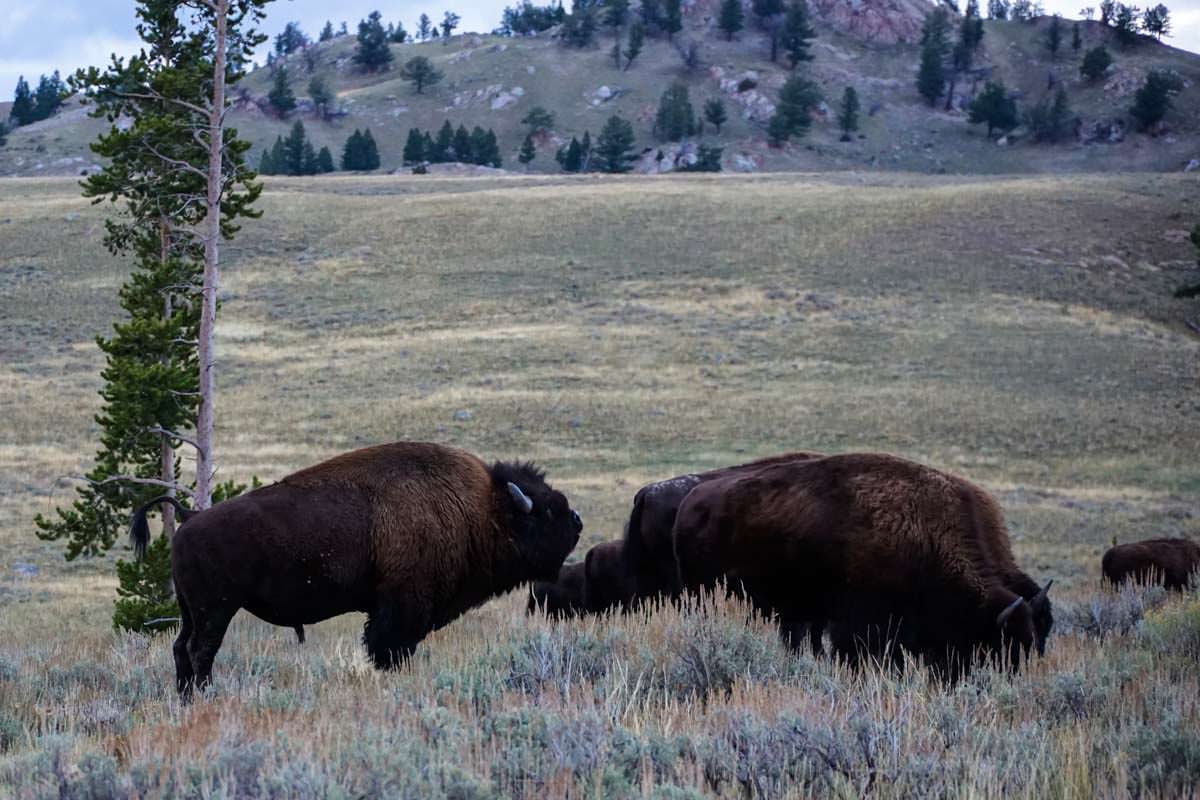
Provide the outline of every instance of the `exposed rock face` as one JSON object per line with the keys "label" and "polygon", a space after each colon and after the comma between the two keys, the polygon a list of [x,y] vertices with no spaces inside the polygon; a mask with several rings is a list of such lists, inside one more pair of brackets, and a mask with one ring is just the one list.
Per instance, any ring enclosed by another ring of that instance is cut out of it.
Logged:
{"label": "exposed rock face", "polygon": [[644,151],[634,166],[634,172],[641,174],[660,174],[672,172],[684,167],[690,167],[698,161],[697,147],[693,142],[670,143],[657,148],[649,148]]}
{"label": "exposed rock face", "polygon": [[926,14],[936,6],[927,0],[812,0],[811,5],[821,20],[841,32],[866,41],[884,44],[919,42],[922,23]]}

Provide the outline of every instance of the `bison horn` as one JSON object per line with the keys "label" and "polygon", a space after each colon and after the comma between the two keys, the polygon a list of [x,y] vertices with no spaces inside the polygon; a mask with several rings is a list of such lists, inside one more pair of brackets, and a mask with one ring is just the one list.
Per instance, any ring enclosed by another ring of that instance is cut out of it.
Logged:
{"label": "bison horn", "polygon": [[1024,598],[1018,597],[998,615],[996,622],[998,627],[1003,627],[1011,616],[1021,604],[1025,602]]}
{"label": "bison horn", "polygon": [[523,513],[527,514],[531,512],[533,507],[533,501],[514,483],[510,482],[506,485],[509,493],[513,500]]}
{"label": "bison horn", "polygon": [[1030,602],[1031,606],[1036,609],[1048,602],[1048,592],[1054,582],[1052,578],[1038,593]]}

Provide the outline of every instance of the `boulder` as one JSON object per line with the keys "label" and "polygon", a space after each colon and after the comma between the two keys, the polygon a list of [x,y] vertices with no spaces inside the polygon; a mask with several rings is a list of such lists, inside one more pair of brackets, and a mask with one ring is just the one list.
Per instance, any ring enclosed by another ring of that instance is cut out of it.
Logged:
{"label": "boulder", "polygon": [[813,0],[812,6],[818,17],[828,25],[840,32],[868,42],[887,44],[919,42],[922,24],[927,14],[935,8],[935,4],[926,0]]}

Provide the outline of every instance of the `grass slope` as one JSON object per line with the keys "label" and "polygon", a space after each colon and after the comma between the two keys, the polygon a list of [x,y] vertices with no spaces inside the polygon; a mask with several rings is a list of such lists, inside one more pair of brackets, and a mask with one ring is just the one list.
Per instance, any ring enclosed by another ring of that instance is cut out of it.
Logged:
{"label": "grass slope", "polygon": [[[1133,133],[1120,145],[997,146],[985,138],[982,126],[967,126],[965,113],[929,109],[915,92],[918,51],[914,45],[872,46],[819,25],[812,63],[800,67],[819,84],[833,112],[819,116],[809,136],[783,149],[767,148],[764,119],[744,119],[737,94],[722,94],[719,79],[757,73],[760,93],[773,102],[787,74],[783,64],[771,65],[764,36],[751,30],[726,43],[700,5],[689,16],[685,35],[702,41],[703,69],[684,75],[676,49],[665,41],[651,38],[631,70],[617,71],[609,55],[612,37],[604,32],[591,50],[567,49],[548,37],[509,39],[468,34],[449,41],[392,45],[394,68],[381,74],[357,75],[350,60],[356,40],[348,35],[314,46],[315,67],[311,73],[302,54],[287,60],[297,96],[305,96],[312,72],[323,75],[349,114],[332,124],[304,118],[311,138],[339,156],[345,139],[354,128],[370,127],[379,143],[384,169],[398,168],[408,128],[435,129],[445,121],[496,129],[507,169],[522,170],[515,157],[526,132],[518,121],[536,104],[557,114],[553,142],[542,143],[533,171],[557,172],[553,144],[590,130],[594,138],[609,115],[617,112],[634,122],[638,148],[659,147],[651,131],[659,96],[673,80],[688,83],[697,114],[705,98],[723,95],[731,118],[718,137],[710,129],[706,139],[726,146],[726,169],[733,169],[738,155],[766,170],[886,169],[941,173],[989,173],[1132,170],[1175,171],[1200,156],[1200,56],[1147,40],[1122,51],[1099,23],[1082,23],[1084,50],[1071,52],[1069,26],[1058,59],[1052,61],[1043,43],[1048,17],[1032,24],[988,21],[977,66],[993,66],[995,75],[1021,94],[1020,107],[1028,108],[1045,93],[1049,74],[1066,83],[1074,111],[1085,124],[1127,117],[1133,91],[1151,68],[1172,68],[1188,82],[1167,119],[1171,134],[1155,138]],[[93,161],[86,146],[102,128],[76,105],[53,119],[16,131],[0,154],[0,174],[78,174]],[[292,124],[253,110],[230,115],[241,134],[256,144],[252,160]],[[855,86],[862,102],[861,139],[839,143],[835,109],[846,86]],[[400,64],[418,54],[428,56],[446,77],[421,96],[398,76]],[[1081,80],[1078,67],[1082,51],[1106,42],[1115,58],[1114,76],[1093,85]],[[265,97],[272,82],[268,69],[260,69],[243,83],[253,97]],[[514,104],[492,110],[495,94],[517,87],[525,92]],[[617,98],[594,106],[595,91],[603,85],[619,91]],[[959,95],[983,87],[958,84]]]}
{"label": "grass slope", "polygon": [[1200,533],[1195,507],[1200,343],[1181,323],[1200,307],[1168,296],[1195,260],[1184,234],[1200,211],[1192,180],[1176,174],[975,180],[845,174],[831,176],[494,178],[340,177],[268,181],[262,221],[249,222],[227,253],[219,352],[218,456],[222,478],[275,477],[353,446],[403,438],[449,441],[490,457],[534,457],[580,509],[587,527],[579,550],[620,533],[634,490],[646,480],[794,448],[892,451],[970,476],[997,494],[1007,512],[1019,562],[1038,579],[1054,578],[1059,626],[1048,657],[1017,678],[985,670],[957,689],[931,685],[920,673],[847,675],[828,662],[784,654],[773,633],[731,606],[560,625],[524,617],[520,591],[488,605],[428,639],[408,670],[383,677],[366,667],[355,614],[314,626],[303,648],[286,632],[240,614],[217,662],[217,696],[184,710],[174,700],[168,640],[114,635],[109,628],[115,557],[65,565],[59,547],[33,538],[31,516],[72,499],[67,475],[84,472],[93,446],[100,354],[90,338],[110,325],[126,267],[99,247],[103,209],[87,205],[71,179],[0,181],[0,632],[0,796],[419,796],[807,796],[815,794],[1076,796],[1193,793],[1199,781],[1200,598],[1164,604],[1158,593],[1106,594],[1098,585],[1099,556],[1111,540]]}

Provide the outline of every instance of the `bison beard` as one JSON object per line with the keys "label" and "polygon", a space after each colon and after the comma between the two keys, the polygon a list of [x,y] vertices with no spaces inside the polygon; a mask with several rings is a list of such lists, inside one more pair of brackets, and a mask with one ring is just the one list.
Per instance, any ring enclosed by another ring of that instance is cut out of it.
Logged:
{"label": "bison beard", "polygon": [[678,512],[673,535],[681,590],[713,588],[721,580],[745,586],[753,600],[777,612],[783,625],[830,620],[834,651],[854,664],[863,656],[900,662],[905,651],[918,655],[950,678],[969,665],[978,647],[1015,665],[1035,646],[1041,652],[1052,621],[1046,589],[1040,589],[1015,566],[1000,511],[988,494],[964,480],[888,455],[852,454],[771,466],[702,484],[688,495]]}
{"label": "bison beard", "polygon": [[[486,464],[467,452],[435,444],[397,443],[350,452],[194,515],[179,528],[172,542],[172,567],[182,622],[174,647],[178,690],[185,698],[210,681],[212,663],[234,613],[243,608],[269,623],[296,628],[354,610],[368,614],[363,640],[373,663],[383,669],[400,664],[423,638],[471,608],[528,580],[553,578],[578,539],[582,524],[564,496],[545,483],[543,474],[529,464]],[[135,516],[131,532],[136,550],[144,549],[148,536],[143,507]]]}

